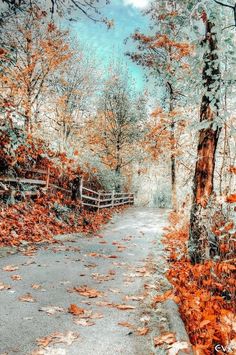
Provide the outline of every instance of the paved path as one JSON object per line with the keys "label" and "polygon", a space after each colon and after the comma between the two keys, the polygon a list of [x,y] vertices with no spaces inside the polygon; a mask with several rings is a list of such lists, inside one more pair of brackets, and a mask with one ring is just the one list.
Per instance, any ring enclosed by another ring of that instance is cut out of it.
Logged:
{"label": "paved path", "polygon": [[[0,258],[0,282],[12,288],[0,291],[1,316],[0,321],[0,354],[13,355],[17,354],[52,355],[146,355],[153,354],[152,338],[165,328],[166,319],[161,309],[153,311],[150,306],[150,299],[156,291],[153,287],[165,287],[158,272],[163,262],[160,240],[162,229],[167,223],[167,214],[166,210],[131,208],[115,216],[109,224],[98,234],[92,237],[74,235],[59,237],[60,243],[41,247],[31,256],[20,253]],[[73,287],[85,286],[97,290],[102,294],[95,293],[93,298],[87,297],[78,292],[71,292]],[[74,316],[68,312],[68,308],[72,303],[83,309],[82,315]],[[65,338],[61,339],[59,335],[54,335],[49,343],[49,338],[44,339],[40,346],[36,343],[37,338],[46,337],[55,332],[63,333]],[[8,264],[19,268],[13,271],[2,271]],[[22,296],[29,301],[33,297],[34,302],[24,302],[18,299]],[[135,309],[121,310],[123,305],[133,306]],[[20,275],[22,280],[12,280],[11,275]],[[58,312],[49,315],[46,311],[56,311],[54,307],[60,307]],[[43,307],[51,307],[43,311],[39,311]],[[134,326],[130,328],[123,326],[130,324]],[[148,335],[139,335],[146,332],[148,327]],[[53,344],[57,340],[65,341]],[[79,332],[79,339],[75,338]]]}

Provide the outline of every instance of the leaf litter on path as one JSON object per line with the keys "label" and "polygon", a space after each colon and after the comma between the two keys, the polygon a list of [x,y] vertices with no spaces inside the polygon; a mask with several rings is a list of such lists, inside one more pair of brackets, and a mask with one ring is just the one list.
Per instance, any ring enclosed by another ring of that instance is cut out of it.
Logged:
{"label": "leaf litter on path", "polygon": [[11,272],[19,269],[19,267],[15,265],[7,265],[1,269],[4,271]]}
{"label": "leaf litter on path", "polygon": [[22,280],[22,279],[21,275],[17,274],[13,275],[12,274],[11,279],[14,281],[18,281]]}
{"label": "leaf litter on path", "polygon": [[53,306],[45,306],[47,307],[42,307],[38,310],[44,312],[45,312],[50,315],[53,315],[59,312],[65,312],[65,309],[63,307]]}
{"label": "leaf litter on path", "polygon": [[55,332],[47,336],[40,338],[36,339],[36,342],[38,346],[43,347],[47,347],[50,343],[50,345],[58,343],[63,343],[69,345],[70,345],[79,338],[79,333],[76,333],[72,331],[69,331],[66,333]]}
{"label": "leaf litter on path", "polygon": [[103,296],[103,292],[97,290],[89,287],[85,285],[77,287],[75,287],[71,289],[68,289],[68,292],[76,292],[80,294],[82,296],[90,298],[94,298],[101,297]]}
{"label": "leaf litter on path", "polygon": [[31,303],[36,302],[35,298],[33,298],[33,297],[30,293],[26,293],[28,294],[23,295],[18,298],[20,300],[18,301],[25,302],[29,302]]}

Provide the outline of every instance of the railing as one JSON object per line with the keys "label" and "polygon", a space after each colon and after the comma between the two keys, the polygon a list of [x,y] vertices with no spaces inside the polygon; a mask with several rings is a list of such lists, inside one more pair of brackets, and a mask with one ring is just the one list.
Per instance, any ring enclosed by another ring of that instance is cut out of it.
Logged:
{"label": "railing", "polygon": [[[134,204],[134,193],[119,192],[111,191],[112,192],[95,191],[84,186],[83,183],[83,179],[81,179],[80,190],[80,198],[83,206],[87,207],[91,207],[99,209],[119,206],[127,204]],[[4,177],[0,177],[0,182],[4,183],[17,183],[24,184],[37,185],[42,187],[46,190],[50,188],[55,189],[67,194],[71,194],[71,190],[66,189],[58,186],[54,184],[50,183],[50,173],[49,169],[47,170],[34,169],[27,171],[30,173],[36,173],[44,176],[42,179]],[[0,194],[10,193],[11,194],[17,190],[12,190],[5,186],[2,190],[0,185]],[[38,194],[34,191],[26,191],[25,195],[33,195]]]}
{"label": "railing", "polygon": [[119,206],[127,204],[133,204],[134,202],[134,194],[132,193],[118,192],[112,191],[110,192],[94,191],[90,189],[83,186],[83,182],[81,182],[80,192],[82,204],[84,206],[93,207],[99,209]]}

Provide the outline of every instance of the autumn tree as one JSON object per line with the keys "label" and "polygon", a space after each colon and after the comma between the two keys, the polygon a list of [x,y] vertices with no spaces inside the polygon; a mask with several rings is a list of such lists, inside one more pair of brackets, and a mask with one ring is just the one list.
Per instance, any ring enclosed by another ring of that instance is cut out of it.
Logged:
{"label": "autumn tree", "polygon": [[22,13],[31,9],[35,7],[41,8],[44,12],[52,17],[56,15],[64,18],[70,21],[74,21],[82,16],[85,16],[91,20],[95,22],[104,22],[108,27],[112,26],[112,21],[103,16],[102,11],[105,5],[109,4],[110,0],[90,0],[86,1],[74,0],[29,0],[1,0],[0,5],[1,15],[1,19],[3,20],[13,16],[18,13]]}
{"label": "autumn tree", "polygon": [[73,46],[73,55],[65,64],[65,65],[56,72],[51,81],[52,86],[53,98],[49,103],[49,108],[47,114],[48,120],[48,124],[51,125],[50,136],[54,131],[55,140],[58,144],[60,151],[67,151],[73,147],[77,150],[80,149],[80,132],[84,122],[94,110],[95,102],[99,85],[99,68],[94,56],[89,49],[75,42]]}
{"label": "autumn tree", "polygon": [[[136,145],[139,138],[141,137],[143,128],[143,122],[145,118],[145,101],[142,97],[138,97],[133,90],[132,85],[132,80],[126,71],[118,70],[111,73],[105,83],[101,96],[99,104],[99,108],[96,119],[89,122],[91,132],[88,136],[89,142],[93,150],[101,159],[104,164],[114,171],[119,180],[122,175],[122,170],[133,162],[136,156]],[[121,182],[117,182],[116,189],[118,192],[121,187]]]}
{"label": "autumn tree", "polygon": [[[222,94],[225,90],[222,90],[222,54],[219,43],[221,42],[222,38],[227,39],[223,35],[221,26],[226,24],[219,18],[215,3],[214,6],[204,7],[200,7],[199,9],[205,30],[205,34],[203,40],[199,43],[203,48],[202,83],[203,87],[200,109],[200,129],[198,141],[196,165],[195,168],[193,193],[194,194],[190,220],[190,231],[189,250],[191,259],[193,263],[198,263],[216,255],[218,252],[218,242],[209,229],[207,221],[212,204],[216,202],[214,198],[216,190],[214,189],[216,160],[217,149],[220,135],[224,121],[222,114],[222,109],[223,105]],[[223,81],[224,86],[227,87],[228,83]]]}
{"label": "autumn tree", "polygon": [[189,67],[187,59],[192,54],[193,46],[188,42],[183,40],[184,36],[182,30],[184,29],[182,16],[178,15],[182,8],[174,1],[163,1],[156,3],[152,3],[150,9],[145,13],[151,17],[151,32],[156,32],[148,36],[137,31],[131,36],[136,44],[137,48],[136,52],[129,52],[128,54],[133,61],[142,66],[153,76],[162,87],[165,94],[162,104],[162,108],[169,114],[169,123],[167,127],[166,120],[164,129],[169,130],[170,134],[169,141],[171,142],[170,149],[171,180],[172,188],[172,205],[174,210],[177,210],[177,182],[176,141],[175,132],[177,123],[176,118],[176,110],[179,102],[184,96],[180,83],[180,81],[183,85],[183,77],[189,74]]}
{"label": "autumn tree", "polygon": [[23,14],[17,15],[5,24],[4,31],[3,42],[8,44],[8,50],[5,51],[3,61],[4,65],[1,74],[1,98],[3,105],[6,109],[6,119],[11,127],[16,123],[24,126],[26,132],[32,132],[39,110],[40,105],[50,91],[50,76],[72,56],[71,52],[67,32],[59,30],[54,23],[47,21],[45,13],[36,7],[31,9]]}

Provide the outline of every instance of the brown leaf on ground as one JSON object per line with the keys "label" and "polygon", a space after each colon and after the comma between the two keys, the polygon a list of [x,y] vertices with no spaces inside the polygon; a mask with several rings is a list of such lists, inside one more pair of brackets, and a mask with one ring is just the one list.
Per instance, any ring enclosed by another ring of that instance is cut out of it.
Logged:
{"label": "brown leaf on ground", "polygon": [[168,351],[167,355],[175,355],[179,354],[180,349],[181,350],[185,350],[189,349],[189,346],[187,342],[181,342],[179,341],[174,343],[170,346],[172,347],[168,349]]}
{"label": "brown leaf on ground", "polygon": [[135,326],[127,322],[119,322],[118,325],[129,328],[130,329],[134,329],[135,327]]}
{"label": "brown leaf on ground", "polygon": [[59,332],[56,332],[44,337],[36,339],[37,345],[39,346],[46,347],[50,344],[60,343],[64,343],[68,345],[70,345],[79,338],[79,334],[71,331],[68,331],[68,332],[64,334]]}
{"label": "brown leaf on ground", "polygon": [[30,293],[26,293],[28,294],[23,295],[18,298],[20,300],[18,301],[25,302],[34,302],[36,301]]}
{"label": "brown leaf on ground", "polygon": [[19,267],[14,265],[8,265],[2,268],[4,269],[1,270],[9,272],[14,271],[19,269]]}
{"label": "brown leaf on ground", "polygon": [[42,307],[38,310],[41,311],[48,313],[46,314],[53,315],[59,312],[64,312],[65,310],[64,308],[56,306],[49,306],[47,307]]}
{"label": "brown leaf on ground", "polygon": [[88,254],[88,256],[95,257],[100,257],[101,255],[101,254],[94,252],[92,252]]}
{"label": "brown leaf on ground", "polygon": [[30,286],[34,289],[39,289],[43,287],[39,284],[33,284]]}
{"label": "brown leaf on ground", "polygon": [[75,304],[71,304],[69,308],[68,307],[68,312],[74,315],[80,315],[84,314],[85,310],[79,307]]}
{"label": "brown leaf on ground", "polygon": [[102,306],[112,306],[112,303],[111,303],[107,301],[100,301],[96,302],[96,305],[104,307]]}
{"label": "brown leaf on ground", "polygon": [[136,308],[135,306],[122,304],[112,304],[112,307],[116,308],[120,310],[132,310]]}
{"label": "brown leaf on ground", "polygon": [[11,289],[11,286],[9,285],[7,285],[0,281],[0,291],[4,290]]}
{"label": "brown leaf on ground", "polygon": [[125,295],[124,300],[128,300],[137,301],[145,299],[144,298],[144,296],[126,296]]}
{"label": "brown leaf on ground", "polygon": [[83,326],[91,326],[95,325],[95,323],[90,321],[91,320],[85,319],[83,319],[75,318],[73,321],[75,324]]}
{"label": "brown leaf on ground", "polygon": [[95,289],[90,288],[85,285],[86,286],[75,287],[74,286],[73,291],[77,292],[81,295],[85,297],[92,298],[101,297],[103,294],[104,293]]}
{"label": "brown leaf on ground", "polygon": [[170,345],[176,342],[176,337],[174,333],[167,332],[169,333],[165,333],[159,336],[154,338],[154,345],[157,346],[165,344],[169,344]]}
{"label": "brown leaf on ground", "polygon": [[153,299],[153,304],[160,302],[162,302],[166,300],[172,296],[173,292],[172,288],[171,290],[166,291],[164,294],[156,296]]}
{"label": "brown leaf on ground", "polygon": [[147,335],[149,331],[149,328],[145,327],[141,328],[138,328],[137,330],[137,334],[141,336]]}
{"label": "brown leaf on ground", "polygon": [[22,279],[21,275],[15,274],[17,275],[12,275],[11,278],[12,280],[17,281],[22,280]]}

